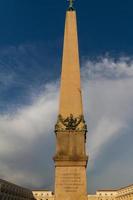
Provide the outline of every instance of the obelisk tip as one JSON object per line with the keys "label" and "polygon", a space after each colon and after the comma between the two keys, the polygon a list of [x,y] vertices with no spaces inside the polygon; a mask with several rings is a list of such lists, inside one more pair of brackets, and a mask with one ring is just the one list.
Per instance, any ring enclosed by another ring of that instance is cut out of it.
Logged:
{"label": "obelisk tip", "polygon": [[74,0],[68,0],[69,2],[69,6],[68,10],[71,11],[75,10],[74,9],[73,6]]}

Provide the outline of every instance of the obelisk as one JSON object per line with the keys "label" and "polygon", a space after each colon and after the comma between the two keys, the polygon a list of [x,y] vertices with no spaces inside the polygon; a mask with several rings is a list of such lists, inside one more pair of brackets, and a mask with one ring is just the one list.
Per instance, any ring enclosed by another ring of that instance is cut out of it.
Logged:
{"label": "obelisk", "polygon": [[87,127],[85,123],[83,112],[82,99],[80,81],[80,67],[79,60],[78,43],[77,28],[76,17],[76,13],[72,5],[73,1],[70,0],[69,8],[66,13],[64,40],[62,67],[61,79],[60,96],[59,113],[56,126],[55,124],[56,144],[56,153],[54,157],[55,167],[55,200],[87,200],[87,191],[86,170],[88,158],[86,155],[86,151],[85,147]]}

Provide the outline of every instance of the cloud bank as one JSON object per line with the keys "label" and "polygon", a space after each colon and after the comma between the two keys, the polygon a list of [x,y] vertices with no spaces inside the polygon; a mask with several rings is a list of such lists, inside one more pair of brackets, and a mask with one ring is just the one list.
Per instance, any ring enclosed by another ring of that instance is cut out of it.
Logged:
{"label": "cloud bank", "polygon": [[[0,116],[0,134],[1,138],[0,143],[0,177],[23,185],[38,186],[43,184],[43,178],[41,181],[41,173],[39,172],[39,168],[43,167],[43,163],[48,167],[49,161],[52,158],[47,158],[49,152],[51,152],[51,142],[47,143],[51,137],[55,138],[53,133],[57,110],[58,88],[58,84],[56,83],[54,84],[46,85],[44,91],[39,96],[35,98],[30,106],[24,106],[23,108],[19,109],[13,113],[6,114]],[[47,174],[44,166],[45,175]],[[49,180],[47,180],[47,184],[49,184]],[[41,164],[42,166],[37,166]],[[25,178],[30,177],[32,178]]]}
{"label": "cloud bank", "polygon": [[[99,59],[93,60],[88,59],[83,63],[82,70],[82,78],[83,94],[85,117],[88,125],[87,148],[90,158],[88,165],[88,187],[90,191],[94,191],[96,188],[107,187],[115,187],[133,182],[131,175],[131,167],[133,164],[133,160],[131,156],[133,152],[132,148],[133,128],[132,124],[133,120],[133,94],[132,90],[133,80],[133,58],[123,57],[116,59],[104,57]],[[16,111],[0,115],[0,177],[25,186],[34,187],[52,188],[53,180],[54,164],[51,157],[54,155],[55,147],[54,125],[58,111],[58,98],[59,88],[57,82],[52,82],[45,85],[45,87],[37,97],[34,96],[30,105],[18,107]],[[129,171],[124,175],[124,167]]]}

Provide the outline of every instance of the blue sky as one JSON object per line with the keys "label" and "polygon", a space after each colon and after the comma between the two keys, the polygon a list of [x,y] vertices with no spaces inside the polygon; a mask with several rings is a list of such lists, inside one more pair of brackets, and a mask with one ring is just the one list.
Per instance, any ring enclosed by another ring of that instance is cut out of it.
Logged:
{"label": "blue sky", "polygon": [[[107,0],[95,1],[97,0],[90,1],[85,0],[83,1],[78,0],[74,3],[77,11],[80,39],[80,51],[85,54],[88,52],[93,55],[94,54],[109,51],[116,53],[125,53],[125,51],[132,54],[132,34],[133,36],[132,19],[133,15],[132,10],[132,0],[122,1],[118,0],[106,1]],[[38,0],[40,1],[32,0],[25,1],[15,0],[10,1],[8,0],[1,0],[0,5],[0,16],[1,32],[0,45],[17,45],[22,43],[26,43],[42,41],[48,42],[55,43],[55,41],[62,40],[64,23],[64,14],[67,7],[67,3],[61,0],[57,1],[51,0]]]}
{"label": "blue sky", "polygon": [[[56,121],[58,106],[59,80],[60,76],[65,14],[67,7],[67,2],[61,0],[57,1],[53,0],[1,0],[0,5],[0,106],[0,177],[16,183],[22,185],[32,188],[40,188],[53,189],[54,165],[52,159],[55,149],[54,125]],[[133,14],[132,10],[133,2],[128,0],[124,1],[114,0],[110,1],[100,0],[102,1],[75,0],[75,6],[77,13],[81,68],[81,72],[85,117],[88,124],[87,150],[90,156],[87,172],[88,176],[88,191],[93,192],[97,189],[119,187],[133,183],[132,169],[133,167],[133,161],[132,157],[133,153],[132,143],[133,137],[133,94],[132,90],[133,80],[133,41],[132,37],[133,33]]]}

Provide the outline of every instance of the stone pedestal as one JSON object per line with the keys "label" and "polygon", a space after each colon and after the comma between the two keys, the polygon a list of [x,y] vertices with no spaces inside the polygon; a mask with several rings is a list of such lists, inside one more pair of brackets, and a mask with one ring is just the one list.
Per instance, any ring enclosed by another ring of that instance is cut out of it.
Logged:
{"label": "stone pedestal", "polygon": [[[86,168],[83,166],[57,166],[55,169],[55,200],[87,200],[87,195],[86,190],[87,192],[86,177]],[[69,163],[68,163],[69,165],[71,164]]]}
{"label": "stone pedestal", "polygon": [[57,141],[56,148],[56,154],[54,158],[55,164],[55,200],[87,200],[87,188],[86,173],[86,169],[88,158],[86,155],[85,150],[85,132],[83,131],[60,131],[56,133],[56,143]]}
{"label": "stone pedestal", "polygon": [[86,171],[85,167],[79,166],[66,166],[62,167],[56,167],[55,172],[55,176],[56,180],[55,185],[55,191],[56,197],[55,195],[55,200],[87,200],[87,195],[86,190],[87,192],[86,185]]}

